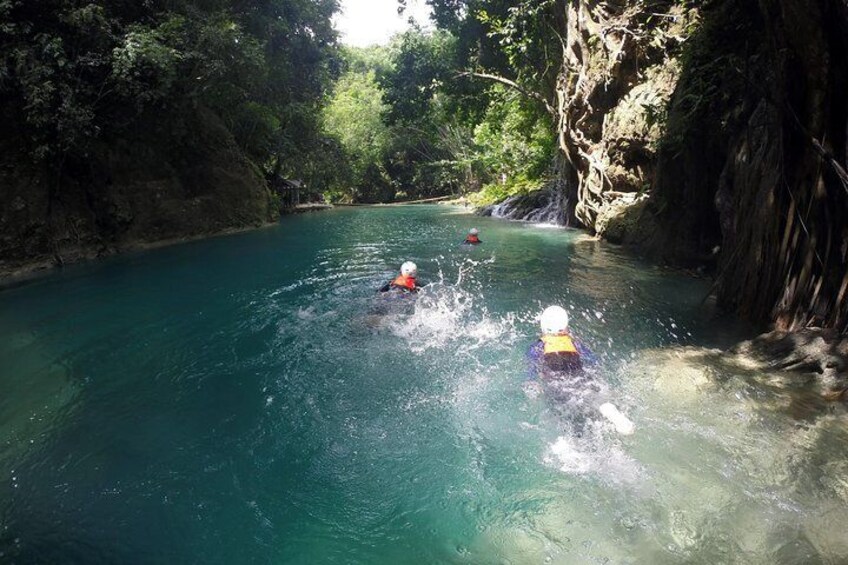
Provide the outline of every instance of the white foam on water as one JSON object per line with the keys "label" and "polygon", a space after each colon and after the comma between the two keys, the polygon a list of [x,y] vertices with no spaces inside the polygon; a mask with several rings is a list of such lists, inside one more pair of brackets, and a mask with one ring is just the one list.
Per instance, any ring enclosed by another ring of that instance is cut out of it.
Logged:
{"label": "white foam on water", "polygon": [[595,466],[591,454],[581,451],[573,439],[567,436],[559,436],[557,440],[549,445],[544,459],[545,463],[551,465],[568,474],[585,474],[593,470]]}
{"label": "white foam on water", "polygon": [[296,313],[297,317],[301,320],[305,320],[314,318],[316,314],[315,313],[315,306],[310,306],[305,308],[299,308]]}
{"label": "white foam on water", "polygon": [[639,463],[625,452],[622,446],[618,444],[611,424],[600,419],[591,421],[586,427],[582,436],[577,437],[569,433],[559,436],[546,447],[541,460],[546,464],[568,475],[590,476],[612,484],[634,486],[645,477],[645,471]]}
{"label": "white foam on water", "polygon": [[476,291],[469,290],[475,288],[474,269],[494,261],[493,257],[482,262],[467,258],[460,264],[455,282],[448,281],[440,268],[438,275],[438,280],[429,284],[417,295],[412,313],[407,315],[397,314],[387,321],[388,328],[397,336],[407,341],[411,351],[419,355],[434,349],[443,349],[453,342],[458,343],[458,353],[494,344],[504,348],[515,343],[520,335],[516,328],[521,319],[509,312],[506,316],[493,316],[484,306],[475,304]]}
{"label": "white foam on water", "polygon": [[470,298],[460,290],[453,291],[442,288],[429,288],[418,295],[413,313],[407,316],[400,314],[392,317],[388,323],[391,331],[408,342],[410,349],[417,354],[421,354],[431,349],[441,349],[454,339],[462,335],[464,329],[462,321],[470,309]]}
{"label": "white foam on water", "polygon": [[564,229],[564,226],[558,224],[552,223],[545,223],[533,222],[529,224],[535,228],[541,229],[558,230]]}

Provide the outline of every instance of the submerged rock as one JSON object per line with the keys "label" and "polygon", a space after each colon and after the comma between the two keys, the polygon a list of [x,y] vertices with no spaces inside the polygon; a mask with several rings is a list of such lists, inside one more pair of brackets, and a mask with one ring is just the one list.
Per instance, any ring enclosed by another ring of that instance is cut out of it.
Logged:
{"label": "submerged rock", "polygon": [[749,364],[755,368],[786,370],[820,374],[829,378],[844,378],[844,373],[848,363],[848,338],[832,330],[806,329],[796,332],[776,331],[763,334],[751,340],[740,343],[728,352],[737,363]]}
{"label": "submerged rock", "polygon": [[810,328],[795,332],[775,331],[763,334],[753,339],[739,344],[727,352],[728,359],[739,366],[766,372],[781,371],[795,373],[815,381],[826,390],[825,397],[829,400],[848,400],[848,337],[832,330]]}

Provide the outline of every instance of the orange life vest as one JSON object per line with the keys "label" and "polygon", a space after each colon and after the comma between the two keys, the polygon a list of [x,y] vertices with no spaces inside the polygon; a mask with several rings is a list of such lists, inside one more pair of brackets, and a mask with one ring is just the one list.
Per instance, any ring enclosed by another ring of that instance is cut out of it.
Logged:
{"label": "orange life vest", "polygon": [[416,278],[401,274],[392,281],[391,286],[396,287],[404,288],[409,290],[414,291],[416,287]]}
{"label": "orange life vest", "polygon": [[480,242],[478,235],[468,234],[465,241],[467,243],[475,244],[479,244]]}

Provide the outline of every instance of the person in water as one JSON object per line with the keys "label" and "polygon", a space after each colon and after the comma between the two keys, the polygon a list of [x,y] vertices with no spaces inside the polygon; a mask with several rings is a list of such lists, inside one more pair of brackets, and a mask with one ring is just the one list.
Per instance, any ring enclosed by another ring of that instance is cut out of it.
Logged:
{"label": "person in water", "polygon": [[415,263],[408,261],[402,264],[400,270],[400,274],[394,279],[383,285],[378,292],[399,291],[406,293],[413,293],[418,291],[421,287],[417,281],[417,267]]}
{"label": "person in water", "polygon": [[477,228],[471,228],[468,233],[463,243],[467,245],[477,245],[482,243],[479,237],[479,232]]}
{"label": "person in water", "polygon": [[550,306],[541,314],[540,323],[542,335],[531,347],[528,356],[530,360],[531,375],[545,381],[579,378],[583,375],[584,364],[593,365],[597,362],[594,354],[580,342],[571,335],[568,328],[569,318],[566,310],[559,306]]}
{"label": "person in water", "polygon": [[591,350],[571,335],[569,328],[569,318],[566,310],[559,306],[549,306],[541,315],[540,324],[542,333],[540,339],[531,346],[528,354],[530,377],[541,385],[546,394],[561,405],[566,411],[565,415],[581,426],[585,425],[586,409],[594,407],[608,420],[613,424],[619,433],[627,435],[633,433],[634,425],[612,403],[600,401],[608,394],[606,385],[599,380],[591,369],[597,365],[597,359]]}

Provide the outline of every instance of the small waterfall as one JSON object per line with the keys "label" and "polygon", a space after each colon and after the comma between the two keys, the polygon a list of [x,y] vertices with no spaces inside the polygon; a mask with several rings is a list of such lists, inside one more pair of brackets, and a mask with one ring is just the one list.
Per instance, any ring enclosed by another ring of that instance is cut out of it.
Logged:
{"label": "small waterfall", "polygon": [[548,203],[544,206],[531,211],[524,217],[525,221],[558,225],[567,225],[567,220],[563,203],[563,196],[561,192],[557,190],[552,190],[548,199]]}
{"label": "small waterfall", "polygon": [[540,190],[510,197],[499,203],[479,210],[480,215],[517,221],[522,221],[569,227],[574,216],[574,202],[571,202],[567,188],[569,166],[561,152],[556,152],[551,163],[548,179]]}
{"label": "small waterfall", "polygon": [[480,211],[481,215],[517,221],[523,221],[564,226],[568,226],[567,207],[567,200],[557,183],[552,183],[547,188],[527,194],[512,196],[500,203],[485,208]]}

